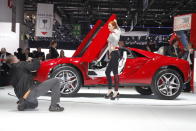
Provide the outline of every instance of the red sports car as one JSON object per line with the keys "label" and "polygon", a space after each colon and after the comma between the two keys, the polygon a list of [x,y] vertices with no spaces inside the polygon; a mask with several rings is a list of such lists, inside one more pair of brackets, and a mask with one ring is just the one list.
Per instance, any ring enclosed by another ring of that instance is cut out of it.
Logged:
{"label": "red sports car", "polygon": [[[63,80],[62,84],[61,93],[67,95],[74,95],[79,91],[80,87],[89,86],[107,86],[107,80],[105,74],[105,70],[108,63],[103,61],[108,50],[107,43],[107,39],[109,35],[108,24],[112,20],[116,19],[116,15],[112,15],[107,22],[103,26],[101,20],[98,20],[96,23],[81,43],[71,58],[61,58],[53,59],[42,62],[40,67],[34,80],[41,82],[53,77],[58,77]],[[124,48],[122,58],[119,62],[119,68],[120,86],[135,86],[138,92],[144,95],[151,95],[152,93],[161,99],[174,99],[180,95],[184,82],[185,84],[191,77],[189,63],[186,61],[181,59],[170,57],[165,56],[142,50],[133,48]]]}

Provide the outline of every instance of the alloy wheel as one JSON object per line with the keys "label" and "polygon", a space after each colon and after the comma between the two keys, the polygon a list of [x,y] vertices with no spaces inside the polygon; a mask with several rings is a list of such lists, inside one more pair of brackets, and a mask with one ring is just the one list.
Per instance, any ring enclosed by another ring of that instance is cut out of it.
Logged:
{"label": "alloy wheel", "polygon": [[76,88],[78,85],[79,84],[78,79],[76,74],[70,70],[63,70],[59,72],[54,76],[61,79],[62,80],[61,85],[61,90],[60,90],[62,94],[69,94],[73,93],[76,89]]}
{"label": "alloy wheel", "polygon": [[165,73],[161,75],[157,81],[157,84],[156,82],[159,91],[162,95],[167,96],[174,96],[179,90],[181,85],[180,82],[179,78],[174,74],[172,73]]}

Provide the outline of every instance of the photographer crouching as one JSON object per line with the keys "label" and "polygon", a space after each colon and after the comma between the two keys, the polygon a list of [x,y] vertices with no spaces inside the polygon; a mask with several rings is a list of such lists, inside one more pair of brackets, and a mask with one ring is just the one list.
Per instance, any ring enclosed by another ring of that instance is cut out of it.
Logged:
{"label": "photographer crouching", "polygon": [[30,56],[25,63],[25,61],[20,61],[16,56],[12,55],[11,55],[7,57],[6,61],[9,65],[10,63],[10,73],[11,79],[10,84],[14,87],[14,91],[16,95],[19,100],[17,103],[18,104],[17,107],[19,111],[23,111],[27,109],[34,109],[38,106],[38,102],[37,98],[40,96],[45,95],[50,89],[51,91],[51,104],[49,108],[49,111],[54,111],[59,112],[64,110],[65,109],[58,104],[60,101],[60,81],[62,81],[58,78],[53,78],[46,81],[37,86],[36,87],[33,83],[33,76],[32,72],[37,71],[40,65],[40,60],[36,59],[32,59]]}

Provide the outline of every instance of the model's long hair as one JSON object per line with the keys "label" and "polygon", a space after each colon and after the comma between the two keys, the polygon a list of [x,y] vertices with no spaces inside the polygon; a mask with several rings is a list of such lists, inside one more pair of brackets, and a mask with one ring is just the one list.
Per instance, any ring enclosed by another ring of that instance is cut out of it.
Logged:
{"label": "model's long hair", "polygon": [[109,24],[110,24],[115,28],[113,29],[118,29],[118,24],[113,20],[114,21],[110,21]]}

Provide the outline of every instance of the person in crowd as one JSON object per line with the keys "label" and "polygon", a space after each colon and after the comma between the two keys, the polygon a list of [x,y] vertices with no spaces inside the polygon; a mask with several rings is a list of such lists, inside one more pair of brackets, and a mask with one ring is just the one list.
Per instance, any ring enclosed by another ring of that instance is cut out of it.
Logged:
{"label": "person in crowd", "polygon": [[35,52],[35,58],[37,58],[43,61],[45,60],[45,53],[41,51],[41,48],[40,47],[36,49],[38,50]]}
{"label": "person in crowd", "polygon": [[183,54],[179,47],[179,42],[175,39],[174,39],[171,44],[172,45],[167,46],[167,48],[165,48],[165,55],[173,57],[176,57],[181,58]]}
{"label": "person in crowd", "polygon": [[6,51],[6,48],[1,48],[0,55],[0,70],[1,68],[4,72],[5,73],[9,70],[9,66],[5,63],[7,62],[5,61],[7,56],[12,55]]}
{"label": "person in crowd", "polygon": [[50,58],[52,59],[60,57],[59,56],[59,54],[56,48],[57,46],[57,42],[56,41],[52,41],[50,44],[50,50],[49,48],[50,52]]}
{"label": "person in crowd", "polygon": [[158,48],[157,53],[162,55],[166,55],[167,52],[166,51],[169,47],[170,46],[169,42],[167,42],[162,45],[164,46],[159,47],[159,50]]}
{"label": "person in crowd", "polygon": [[49,111],[62,111],[65,109],[58,104],[60,101],[60,85],[61,79],[57,78],[53,78],[46,81],[37,86],[34,86],[33,83],[33,77],[32,72],[37,70],[39,68],[40,64],[40,60],[36,59],[32,59],[30,56],[27,60],[28,61],[20,61],[16,56],[10,55],[11,56],[7,57],[6,62],[10,64],[10,74],[11,78],[10,83],[14,88],[14,91],[18,99],[19,99],[17,108],[18,108],[19,111],[23,111],[27,109],[34,109],[38,106],[38,102],[37,98],[40,96],[44,95],[50,90],[52,91],[51,96],[51,104],[49,108]]}
{"label": "person in crowd", "polygon": [[65,58],[64,50],[61,50],[60,53],[60,58]]}
{"label": "person in crowd", "polygon": [[[118,64],[120,56],[119,49],[118,51],[119,47],[118,43],[119,41],[121,32],[116,20],[109,22],[108,27],[110,34],[107,40],[108,41],[108,45],[109,49],[110,60],[107,67],[105,72],[108,82],[108,92],[105,96],[106,99],[110,98],[112,100],[116,100],[114,99],[119,98],[119,94],[120,95],[118,91],[119,82],[118,69]],[[113,93],[112,89],[112,83],[111,72],[113,72],[114,76],[114,82],[115,88]]]}
{"label": "person in crowd", "polygon": [[0,55],[0,66],[4,66],[2,65],[5,64],[6,57],[10,55],[11,54],[7,52],[6,49],[7,48],[1,48]]}
{"label": "person in crowd", "polygon": [[188,46],[188,53],[187,60],[189,63],[191,67],[191,69],[193,69],[194,57],[194,52],[193,48],[192,43],[189,43]]}
{"label": "person in crowd", "polygon": [[48,54],[46,54],[46,60],[51,59],[51,51],[50,49]]}
{"label": "person in crowd", "polygon": [[150,46],[148,41],[146,45],[146,50],[151,52]]}
{"label": "person in crowd", "polygon": [[26,61],[29,57],[34,58],[33,54],[31,53],[30,52],[30,48],[26,48],[24,53],[25,57],[25,59]]}
{"label": "person in crowd", "polygon": [[[192,46],[192,45],[190,42],[187,46],[187,48],[185,52],[183,54],[182,59],[187,60],[189,63],[192,71],[193,73],[193,66],[194,56],[194,52]],[[192,83],[189,82],[187,83],[183,86],[183,91],[186,92],[190,92],[191,90],[191,85],[190,84]]]}
{"label": "person in crowd", "polygon": [[149,51],[153,52],[155,51],[155,41],[150,40],[148,43],[148,45],[149,49],[147,50],[151,50]]}
{"label": "person in crowd", "polygon": [[25,61],[26,59],[26,57],[25,56],[22,48],[18,48],[16,53],[13,54],[21,61]]}

